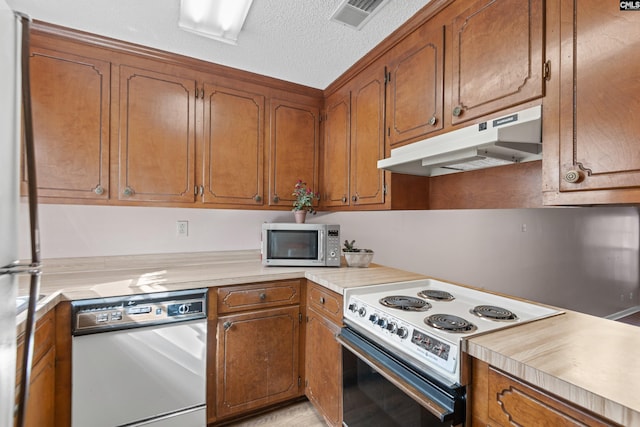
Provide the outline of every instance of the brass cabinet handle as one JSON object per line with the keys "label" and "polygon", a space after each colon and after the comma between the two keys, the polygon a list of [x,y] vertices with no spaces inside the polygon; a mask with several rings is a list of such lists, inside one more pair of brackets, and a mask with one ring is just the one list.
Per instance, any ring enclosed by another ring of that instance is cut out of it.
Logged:
{"label": "brass cabinet handle", "polygon": [[355,202],[358,200],[358,196],[357,195],[353,195],[355,196],[352,196],[352,201]]}
{"label": "brass cabinet handle", "polygon": [[583,175],[581,171],[575,170],[570,170],[566,172],[563,179],[569,183],[576,183],[580,182],[583,178]]}
{"label": "brass cabinet handle", "polygon": [[428,123],[430,124],[428,125],[435,126],[437,123],[437,119],[435,115],[430,118]]}
{"label": "brass cabinet handle", "polygon": [[343,196],[341,200],[343,202],[341,203],[346,203],[348,199],[347,198],[346,196]]}
{"label": "brass cabinet handle", "polygon": [[462,114],[463,110],[461,106],[455,106],[452,112],[453,116],[458,117]]}
{"label": "brass cabinet handle", "polygon": [[104,188],[100,185],[98,185],[94,190],[95,194],[100,195],[102,195],[104,192]]}
{"label": "brass cabinet handle", "polygon": [[123,194],[126,196],[131,196],[135,193],[134,192],[132,188],[127,186],[123,191]]}
{"label": "brass cabinet handle", "polygon": [[320,297],[320,302],[321,304],[325,304],[325,299],[324,297]]}
{"label": "brass cabinet handle", "polygon": [[229,321],[225,321],[223,324],[223,327],[225,331],[229,330],[231,328],[232,324],[233,323]]}
{"label": "brass cabinet handle", "polygon": [[265,293],[261,293],[259,294],[259,298],[261,301],[265,301],[266,299],[266,295]]}

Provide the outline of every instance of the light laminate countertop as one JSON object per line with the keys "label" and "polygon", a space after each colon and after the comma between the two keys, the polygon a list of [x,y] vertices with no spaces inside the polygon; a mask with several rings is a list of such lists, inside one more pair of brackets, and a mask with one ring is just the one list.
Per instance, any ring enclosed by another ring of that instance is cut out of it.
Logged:
{"label": "light laminate countertop", "polygon": [[469,339],[466,350],[471,355],[518,378],[624,426],[640,426],[640,327],[567,310],[564,314]]}
{"label": "light laminate countertop", "polygon": [[[519,378],[624,426],[640,426],[640,328],[567,310],[564,314],[469,339],[465,350],[471,355]],[[373,264],[368,268],[325,268],[265,267],[261,265],[259,250],[243,251],[54,259],[44,261],[41,292],[45,296],[38,304],[37,318],[41,316],[61,301],[230,285],[285,279],[306,278],[341,294],[345,288],[375,284],[423,279],[427,276]],[[20,283],[20,295],[28,294],[28,279],[24,277]],[[26,312],[17,317],[18,333],[22,333]]]}
{"label": "light laminate countertop", "polygon": [[[426,276],[375,264],[371,264],[368,268],[330,267],[268,267],[261,264],[259,250],[238,251],[177,254],[167,254],[55,259],[44,260],[40,294],[45,296],[37,305],[37,319],[43,315],[61,301],[69,301],[85,299],[221,286],[300,278],[306,278],[341,294],[345,288],[400,281],[422,279]],[[21,276],[19,295],[29,294],[29,277]],[[23,333],[26,311],[17,316],[18,334]]]}

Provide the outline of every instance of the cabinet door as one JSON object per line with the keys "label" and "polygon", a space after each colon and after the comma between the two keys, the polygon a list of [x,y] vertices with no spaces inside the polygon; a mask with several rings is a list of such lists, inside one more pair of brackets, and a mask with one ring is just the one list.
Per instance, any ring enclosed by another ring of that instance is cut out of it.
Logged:
{"label": "cabinet door", "polygon": [[217,331],[217,417],[224,417],[252,410],[295,397],[299,395],[298,383],[299,379],[298,358],[299,332],[299,306],[264,310],[219,317]]}
{"label": "cabinet door", "polygon": [[356,77],[352,91],[351,150],[351,205],[368,205],[385,204],[385,194],[384,189],[385,179],[384,170],[377,170],[377,161],[384,158],[384,135],[385,125],[384,121],[385,105],[385,68],[376,63]]}
{"label": "cabinet door", "polygon": [[426,23],[391,50],[391,54],[394,59],[389,65],[389,95],[387,99],[387,134],[389,145],[393,147],[409,139],[419,137],[443,128],[442,112],[443,106],[443,63],[444,29],[440,26]]}
{"label": "cabinet door", "polygon": [[[56,324],[54,315],[55,311],[53,309],[37,321],[34,340],[29,396],[26,409],[25,426],[32,427],[55,427],[55,378],[56,374],[55,369],[56,350],[55,343]],[[17,345],[16,376],[16,384],[21,380],[22,365],[24,354],[24,336],[20,336]],[[19,390],[16,389],[16,397]]]}
{"label": "cabinet door", "polygon": [[119,164],[118,199],[123,201],[178,202],[194,202],[195,134],[196,117],[195,112],[196,84],[195,80],[180,77],[128,66],[120,66],[120,105]]}
{"label": "cabinet door", "polygon": [[272,99],[270,107],[270,123],[271,131],[269,153],[269,206],[283,206],[291,208],[295,199],[292,194],[297,181],[302,180],[315,192],[319,191],[318,163],[319,149],[319,108],[314,106],[296,103],[284,100]]}
{"label": "cabinet door", "polygon": [[[109,199],[110,91],[110,63],[91,58],[33,47],[30,60],[33,120],[39,196],[53,198],[100,199]],[[23,187],[26,188],[26,165],[23,169]]]}
{"label": "cabinet door", "polygon": [[264,96],[205,83],[204,88],[204,172],[203,182],[204,188],[202,202],[225,205],[248,205],[261,206],[263,202],[264,124]]}
{"label": "cabinet door", "polygon": [[480,0],[456,18],[452,26],[452,84],[451,88],[452,106],[451,119],[453,124],[459,123],[513,106],[543,96],[544,30],[544,0]]}
{"label": "cabinet door", "polygon": [[305,359],[306,363],[305,371],[306,379],[305,383],[306,389],[306,394],[309,399],[324,417],[328,424],[332,426],[342,426],[342,368],[341,364],[342,350],[340,344],[334,339],[341,329],[313,309],[309,309],[307,314]]}
{"label": "cabinet door", "polygon": [[327,101],[325,127],[325,141],[323,151],[323,194],[322,201],[324,206],[342,206],[349,205],[350,195],[349,187],[350,171],[350,94],[337,93],[336,95],[329,97]]}
{"label": "cabinet door", "polygon": [[25,426],[30,427],[55,427],[55,348],[50,348],[48,352],[32,367],[29,397],[26,410]]}
{"label": "cabinet door", "polygon": [[[574,2],[561,2],[562,27],[561,32],[561,50],[560,137],[559,188],[561,192],[586,190],[629,189],[636,186],[635,191],[617,191],[599,195],[598,203],[639,203],[640,197],[637,188],[640,184],[640,122],[637,118],[640,110],[640,58],[637,54],[637,42],[640,38],[640,23],[638,12],[620,10],[617,4],[606,4],[592,0],[583,0]],[[575,195],[572,202],[592,203],[597,201],[587,192]]]}

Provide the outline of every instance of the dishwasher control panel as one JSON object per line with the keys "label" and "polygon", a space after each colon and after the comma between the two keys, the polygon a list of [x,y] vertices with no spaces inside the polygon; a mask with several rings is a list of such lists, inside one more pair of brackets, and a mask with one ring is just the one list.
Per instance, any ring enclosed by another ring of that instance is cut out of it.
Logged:
{"label": "dishwasher control panel", "polygon": [[72,335],[80,335],[124,329],[128,329],[207,318],[207,289],[201,289],[195,290],[175,291],[117,297],[98,298],[74,301],[71,303],[72,309]]}

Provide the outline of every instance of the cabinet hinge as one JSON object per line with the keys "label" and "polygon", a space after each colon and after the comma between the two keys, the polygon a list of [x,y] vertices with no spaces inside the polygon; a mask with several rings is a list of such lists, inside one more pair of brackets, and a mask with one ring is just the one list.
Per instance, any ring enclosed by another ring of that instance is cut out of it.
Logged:
{"label": "cabinet hinge", "polygon": [[543,68],[543,79],[548,81],[549,79],[550,81],[551,68],[551,64],[550,60],[549,60],[545,62]]}
{"label": "cabinet hinge", "polygon": [[387,69],[385,66],[385,70],[384,83],[385,85],[391,81],[391,72],[387,70]]}
{"label": "cabinet hinge", "polygon": [[298,377],[298,386],[299,388],[302,384],[302,380],[301,377]]}
{"label": "cabinet hinge", "polygon": [[299,322],[301,325],[302,321],[303,317],[302,318],[302,313],[299,313]]}
{"label": "cabinet hinge", "polygon": [[383,194],[386,195],[387,195],[388,189],[387,190],[387,186],[386,182],[383,186]]}

